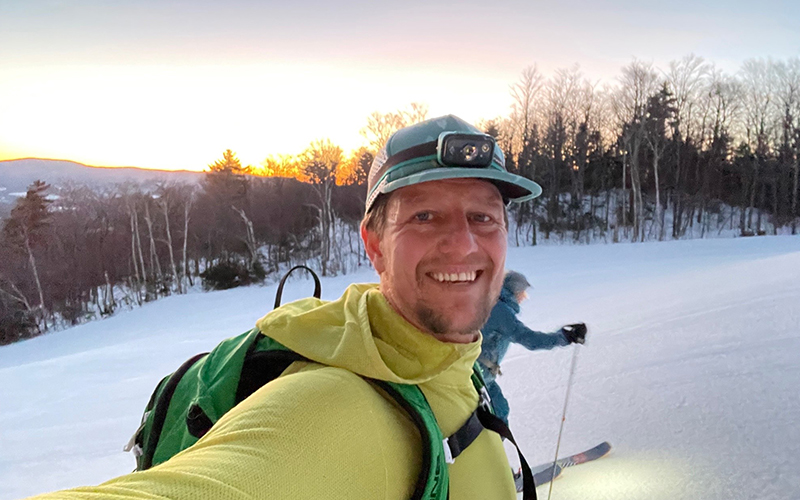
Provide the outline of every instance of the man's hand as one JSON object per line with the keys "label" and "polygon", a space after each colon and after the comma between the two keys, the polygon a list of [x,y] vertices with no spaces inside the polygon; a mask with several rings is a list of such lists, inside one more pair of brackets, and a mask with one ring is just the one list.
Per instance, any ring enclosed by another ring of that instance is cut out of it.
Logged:
{"label": "man's hand", "polygon": [[584,344],[587,331],[587,326],[583,323],[574,324],[566,325],[560,329],[570,343],[575,343]]}

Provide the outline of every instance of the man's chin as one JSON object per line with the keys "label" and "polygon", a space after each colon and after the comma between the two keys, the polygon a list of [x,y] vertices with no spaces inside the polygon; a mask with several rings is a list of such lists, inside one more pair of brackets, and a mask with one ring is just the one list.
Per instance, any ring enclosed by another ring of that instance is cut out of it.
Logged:
{"label": "man's chin", "polygon": [[453,343],[465,344],[474,342],[478,340],[479,336],[478,332],[479,331],[475,330],[469,333],[455,333],[437,334],[433,334],[438,340],[442,342]]}
{"label": "man's chin", "polygon": [[449,324],[449,331],[458,334],[469,334],[477,332],[486,323],[486,318],[469,317],[464,314],[453,317]]}
{"label": "man's chin", "polygon": [[474,336],[486,322],[490,309],[484,305],[475,306],[474,308],[452,308],[443,313],[435,311],[426,305],[420,305],[417,311],[417,315],[425,329],[438,336],[449,334],[467,336]]}

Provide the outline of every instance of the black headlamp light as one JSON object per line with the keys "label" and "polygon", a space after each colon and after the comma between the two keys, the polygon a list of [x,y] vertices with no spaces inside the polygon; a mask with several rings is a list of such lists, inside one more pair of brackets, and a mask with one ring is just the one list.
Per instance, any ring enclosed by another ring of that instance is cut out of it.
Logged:
{"label": "black headlamp light", "polygon": [[484,168],[491,165],[494,153],[495,141],[492,136],[484,134],[472,134],[456,132],[444,132],[439,135],[437,147],[437,161],[444,166],[480,168]]}

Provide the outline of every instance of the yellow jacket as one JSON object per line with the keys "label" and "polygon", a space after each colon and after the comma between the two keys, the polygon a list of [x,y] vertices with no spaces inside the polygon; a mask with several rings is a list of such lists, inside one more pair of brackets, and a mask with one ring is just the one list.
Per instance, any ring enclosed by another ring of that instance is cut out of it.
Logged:
{"label": "yellow jacket", "polygon": [[[479,399],[470,379],[473,364],[480,352],[480,341],[468,344],[443,343],[415,328],[394,311],[374,284],[349,286],[339,300],[326,302],[311,298],[288,304],[257,321],[258,328],[279,342],[316,363],[296,362],[279,378],[265,386],[222,417],[214,427],[194,445],[154,468],[118,477],[100,485],[41,495],[36,499],[212,499],[217,500],[276,499],[409,499],[421,467],[421,436],[405,412],[358,375],[394,382],[420,385],[446,437],[460,428],[476,407]],[[485,430],[449,467],[451,499],[516,499],[514,483],[499,435]]]}

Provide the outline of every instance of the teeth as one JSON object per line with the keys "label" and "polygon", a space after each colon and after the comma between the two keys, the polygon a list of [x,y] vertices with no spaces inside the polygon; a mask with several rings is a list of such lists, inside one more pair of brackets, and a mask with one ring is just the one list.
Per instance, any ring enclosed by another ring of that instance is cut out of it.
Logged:
{"label": "teeth", "polygon": [[435,279],[440,282],[470,282],[475,281],[477,276],[477,272],[472,272],[450,273],[432,273],[431,276]]}

